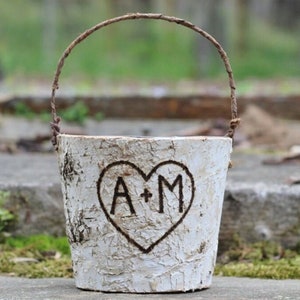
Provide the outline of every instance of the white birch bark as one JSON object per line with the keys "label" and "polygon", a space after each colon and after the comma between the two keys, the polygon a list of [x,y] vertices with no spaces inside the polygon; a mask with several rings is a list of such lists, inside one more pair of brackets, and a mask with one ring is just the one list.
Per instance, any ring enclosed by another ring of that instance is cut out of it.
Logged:
{"label": "white birch bark", "polygon": [[206,288],[211,285],[217,251],[217,244],[225,184],[231,149],[231,138],[216,137],[133,138],[129,137],[90,137],[58,135],[59,148],[58,153],[64,199],[67,233],[70,242],[76,286],[83,289],[116,292],[134,292],[145,293],[179,291],[186,291]]}

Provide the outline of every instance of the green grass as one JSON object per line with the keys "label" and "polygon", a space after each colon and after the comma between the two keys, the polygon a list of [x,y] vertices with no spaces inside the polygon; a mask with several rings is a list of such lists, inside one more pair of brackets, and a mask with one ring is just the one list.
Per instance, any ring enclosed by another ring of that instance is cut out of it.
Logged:
{"label": "green grass", "polygon": [[25,249],[42,252],[45,251],[49,251],[53,250],[58,251],[64,255],[70,256],[70,251],[67,239],[66,237],[55,237],[47,235],[32,235],[34,236],[22,237],[9,237],[5,240],[4,247],[7,247],[7,249],[18,249],[20,250]]}
{"label": "green grass", "polygon": [[[194,64],[190,57],[190,45],[193,38],[182,29],[178,31],[170,24],[157,25],[158,22],[136,21],[113,25],[95,33],[77,47],[67,61],[64,71],[64,75],[73,76],[83,75],[93,78],[97,76],[104,76],[110,78],[137,78],[176,79],[191,75]],[[89,1],[89,5],[74,4],[67,7],[60,5],[56,16],[56,34],[55,43],[49,51],[45,51],[43,36],[43,2],[14,0],[14,4],[7,2],[1,3],[0,18],[5,25],[0,28],[1,40],[0,49],[1,59],[0,63],[8,76],[21,75],[35,75],[40,74],[47,77],[52,76],[59,58],[66,47],[79,33],[95,24],[108,18],[107,13],[107,2]],[[143,22],[146,30],[141,32],[139,22]],[[23,15],[15,18],[16,13],[22,11]]]}
{"label": "green grass", "polygon": [[246,277],[259,278],[274,279],[300,279],[300,251],[299,246],[292,250],[283,248],[277,244],[269,242],[260,242],[250,245],[248,245],[241,243],[224,253],[218,260],[215,271],[215,275]]}
{"label": "green grass", "polygon": [[[20,251],[16,250],[14,251],[0,251],[0,274],[6,274],[12,276],[24,277],[31,278],[41,278],[60,277],[69,278],[73,277],[72,264],[70,258],[65,256],[58,258],[46,258],[41,254],[36,252],[24,251],[26,250]],[[24,257],[29,258],[34,258],[38,262],[14,262],[14,259],[20,257]]]}
{"label": "green grass", "polygon": [[248,277],[254,278],[277,279],[300,279],[300,257],[299,255],[296,257],[288,259],[274,260],[271,259],[262,261],[260,260],[256,260],[252,262],[232,262],[225,265],[217,264],[215,271],[215,275],[227,276]]}
{"label": "green grass", "polygon": [[[195,45],[196,34],[182,27],[160,21],[135,20],[112,25],[97,32],[90,37],[76,48],[67,62],[62,75],[74,77],[81,76],[91,78],[102,77],[121,80],[127,79],[164,80],[193,79],[200,75],[208,77],[219,77],[225,75],[224,69],[216,52],[214,52],[209,68],[205,70],[205,74],[200,70]],[[1,1],[0,17],[1,21],[5,26],[0,27],[1,42],[0,47],[0,64],[8,78],[16,75],[52,77],[58,60],[64,49],[79,33],[93,25],[112,16],[109,0],[101,1],[91,0],[86,3],[75,1],[67,6],[63,2],[59,2],[53,27],[57,31],[53,44],[47,45],[47,39],[43,39],[46,15],[43,9],[43,1],[27,0]],[[252,17],[247,41],[248,46],[242,56],[238,56],[233,46],[235,37],[234,29],[228,29],[229,42],[226,49],[231,61],[236,78],[258,77],[263,78],[267,77],[300,76],[299,55],[299,41],[297,32],[285,32]]]}
{"label": "green grass", "polygon": [[244,54],[240,56],[232,56],[232,66],[237,78],[257,77],[261,78],[276,77],[296,77],[300,75],[299,53],[300,45],[299,39],[294,34],[285,32],[279,29],[272,28],[266,24],[261,22],[257,22],[252,24],[248,39],[248,46]]}
{"label": "green grass", "polygon": [[[66,237],[55,237],[47,235],[36,235],[27,237],[12,237],[6,238],[4,242],[0,243],[0,274],[9,274],[12,276],[18,276],[31,278],[54,277],[73,277],[69,245]],[[274,243],[264,242],[249,245],[243,244],[239,244],[224,253],[218,258],[214,275],[279,279],[300,279],[300,248],[299,246],[292,250],[285,249]],[[34,259],[35,261],[16,262],[16,258],[25,258]]]}
{"label": "green grass", "polygon": [[11,212],[4,207],[3,206],[7,203],[5,202],[9,201],[10,193],[7,191],[0,190],[0,242],[2,239],[2,235],[5,230],[11,225],[15,222],[16,218]]}
{"label": "green grass", "polygon": [[[73,277],[69,245],[66,237],[55,237],[44,235],[35,235],[37,236],[23,237],[12,237],[6,238],[5,242],[0,245],[0,274],[8,274],[12,276],[18,276],[31,278],[56,277]],[[15,260],[19,258],[33,259],[35,261],[29,261],[31,260],[20,262]]]}
{"label": "green grass", "polygon": [[[89,108],[81,101],[79,101],[67,108],[60,111],[60,115],[64,121],[76,123],[82,125],[86,120],[89,114]],[[30,120],[37,118],[43,121],[48,122],[50,121],[51,117],[49,113],[44,111],[38,114],[28,107],[25,103],[21,102],[17,102],[14,107],[14,115],[26,118]],[[93,116],[96,121],[102,121],[104,117],[104,113],[98,112]]]}

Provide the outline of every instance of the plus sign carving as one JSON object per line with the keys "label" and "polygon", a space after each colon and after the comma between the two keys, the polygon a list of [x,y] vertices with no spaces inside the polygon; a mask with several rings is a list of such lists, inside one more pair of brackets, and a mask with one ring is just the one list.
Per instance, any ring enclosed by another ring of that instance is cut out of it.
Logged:
{"label": "plus sign carving", "polygon": [[[180,224],[187,214],[191,207],[194,197],[195,188],[193,176],[186,166],[176,161],[163,161],[157,165],[147,174],[136,165],[128,161],[119,161],[109,164],[101,173],[97,184],[98,198],[101,206],[109,222],[132,244],[145,253],[149,252],[159,243],[165,238]],[[159,237],[154,232],[160,232]],[[139,228],[143,229],[142,235]]]}

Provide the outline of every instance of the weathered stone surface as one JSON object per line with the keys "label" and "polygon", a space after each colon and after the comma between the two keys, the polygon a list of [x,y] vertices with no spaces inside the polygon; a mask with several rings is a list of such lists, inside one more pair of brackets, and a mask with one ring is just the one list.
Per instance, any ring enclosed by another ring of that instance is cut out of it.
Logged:
{"label": "weathered stone surface", "polygon": [[16,216],[16,220],[12,226],[11,230],[14,235],[49,234],[60,236],[65,234],[65,222],[64,218],[62,197],[60,189],[60,184],[43,186],[39,185],[18,185],[2,186],[0,183],[0,190],[10,193],[5,202],[4,207],[14,214]]}
{"label": "weathered stone surface", "polygon": [[65,233],[65,224],[63,210],[63,205],[61,191],[61,187],[58,174],[58,165],[54,155],[28,154],[8,155],[10,154],[0,154],[0,161],[1,168],[0,173],[0,191],[6,191],[10,193],[4,200],[4,206],[16,215],[16,224],[11,230],[12,233],[18,235],[25,235],[41,233],[47,233],[57,235],[61,235]]}
{"label": "weathered stone surface", "polygon": [[237,237],[246,242],[264,241],[265,240],[277,242],[285,247],[293,247],[300,243],[300,190],[299,186],[295,187],[283,186],[273,186],[273,188],[265,184],[255,184],[250,186],[249,184],[241,184],[239,185],[228,186],[225,195],[220,236],[220,251],[230,247],[230,245]]}
{"label": "weathered stone surface", "polygon": [[110,299],[121,300],[143,299],[146,300],[156,299],[169,300],[181,300],[185,299],[202,300],[208,299],[213,300],[300,300],[300,280],[280,280],[260,279],[225,277],[214,277],[212,287],[208,289],[191,293],[180,293],[148,294],[135,294],[117,293],[113,294],[109,293],[91,292],[77,289],[73,279],[58,278],[40,279],[17,278],[0,276],[0,285],[1,289],[0,300],[30,300],[51,299],[55,300],[60,299],[62,300],[67,299],[112,300]]}
{"label": "weathered stone surface", "polygon": [[[260,163],[268,156],[255,154],[245,154],[234,151],[232,156],[233,168],[229,170],[228,174],[222,218],[219,247],[222,251],[229,246],[235,234],[241,237],[246,241],[255,241],[265,239],[275,240],[287,246],[295,246],[299,241],[299,235],[300,219],[299,215],[300,203],[300,184],[292,185],[287,184],[287,179],[292,176],[300,176],[300,164],[287,164],[272,166],[267,166]],[[7,207],[13,208],[16,202],[20,208],[25,206],[23,198],[16,197],[17,194],[25,195],[29,202],[29,208],[43,217],[28,218],[25,226],[24,210],[18,210],[19,215],[16,233],[27,234],[33,232],[64,233],[65,221],[62,206],[63,205],[57,160],[54,154],[43,155],[39,154],[30,155],[26,154],[9,155],[0,154],[0,190],[10,190],[14,196],[13,205],[7,202]],[[49,220],[45,219],[45,213],[49,216]]]}
{"label": "weathered stone surface", "polygon": [[[199,128],[200,125],[203,125],[203,121],[198,120],[154,120],[136,119],[132,120],[126,119],[105,119],[101,121],[96,121],[92,119],[88,119],[80,126],[73,123],[66,124],[63,120],[62,123],[62,132],[64,133],[90,135],[107,135],[140,136],[146,136],[177,135],[192,128]],[[52,149],[52,145],[50,139],[51,131],[48,122],[43,122],[37,119],[33,120],[24,118],[5,115],[0,115],[0,142],[13,143],[23,139],[33,139],[39,137],[48,137],[47,144],[49,149]]]}
{"label": "weathered stone surface", "polygon": [[300,172],[300,164],[264,165],[261,162],[268,156],[264,155],[256,155],[238,154],[233,156],[234,168],[229,171],[223,209],[222,220],[220,234],[220,251],[228,248],[232,241],[238,237],[247,242],[253,242],[265,240],[275,241],[286,247],[292,247],[300,242],[300,184],[291,185],[287,183],[289,178],[293,176],[299,176]]}

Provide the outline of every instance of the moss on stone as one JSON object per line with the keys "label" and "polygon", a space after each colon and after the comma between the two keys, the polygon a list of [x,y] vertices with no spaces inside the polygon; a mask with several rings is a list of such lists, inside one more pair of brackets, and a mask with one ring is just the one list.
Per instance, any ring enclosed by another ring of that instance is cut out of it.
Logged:
{"label": "moss on stone", "polygon": [[[0,244],[0,273],[5,274],[30,278],[57,277],[73,277],[71,258],[67,238],[65,237],[54,237],[46,235],[39,235],[28,237],[12,237],[6,238],[4,242]],[[218,258],[215,270],[215,275],[226,276],[251,277],[259,278],[282,279],[300,279],[300,246],[293,249],[284,249],[278,244],[267,242],[256,243],[251,245],[237,242],[232,248],[224,253]]]}
{"label": "moss on stone", "polygon": [[57,277],[72,277],[73,275],[69,248],[67,240],[65,237],[56,238],[51,236],[43,235],[36,235],[38,236],[12,238],[12,237],[7,238],[0,246],[0,274],[8,274],[12,276],[18,276],[30,278]]}
{"label": "moss on stone", "polygon": [[221,255],[218,259],[214,275],[230,276],[264,278],[277,279],[300,279],[300,252],[298,248],[292,249],[285,249],[276,243],[266,242],[261,242],[250,245],[239,243],[232,248]]}

